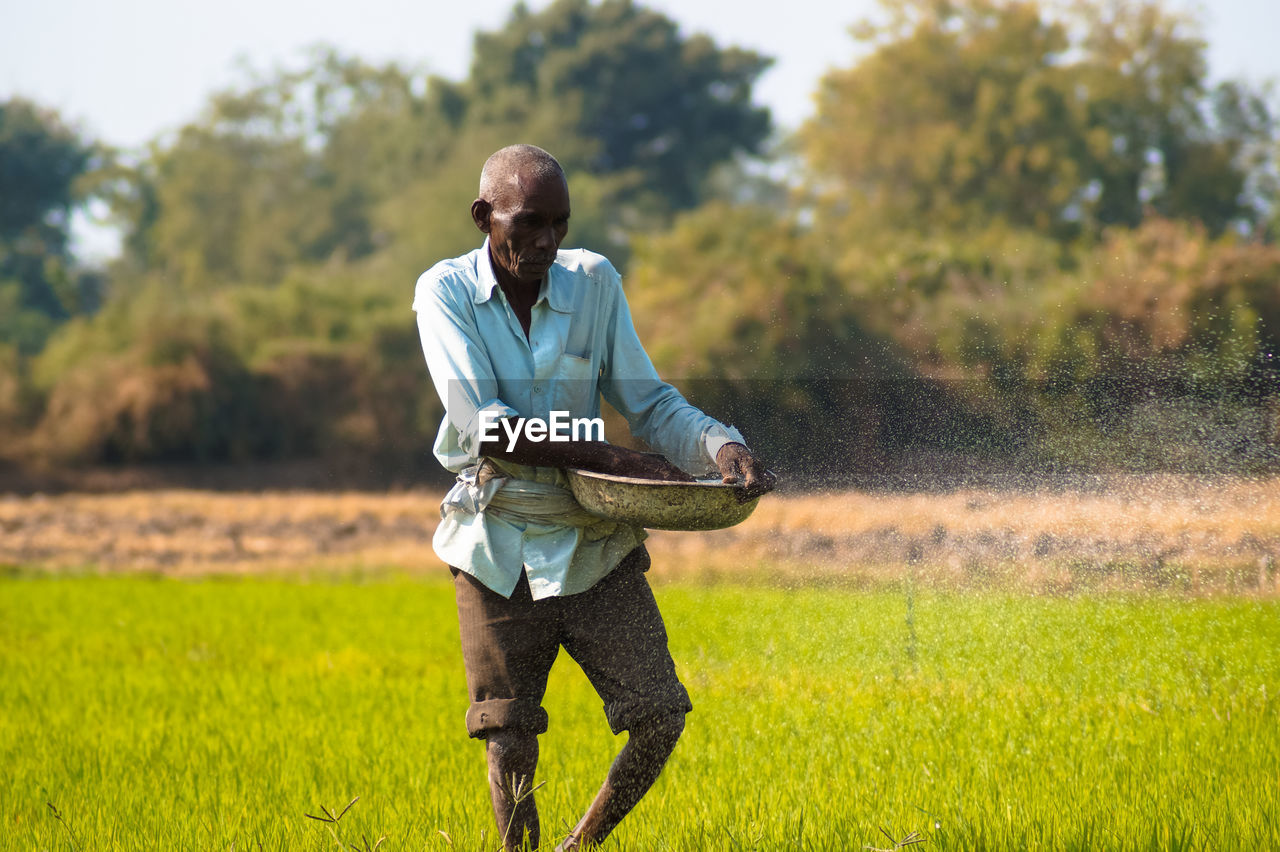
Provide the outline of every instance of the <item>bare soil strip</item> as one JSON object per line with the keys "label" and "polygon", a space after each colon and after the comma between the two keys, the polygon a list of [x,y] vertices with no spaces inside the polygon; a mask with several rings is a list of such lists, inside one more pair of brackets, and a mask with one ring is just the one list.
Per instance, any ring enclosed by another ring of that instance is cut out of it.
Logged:
{"label": "bare soil strip", "polygon": [[[736,528],[708,533],[652,532],[650,542],[657,575],[715,579],[737,574],[787,583],[832,582],[873,585],[904,580],[948,588],[997,587],[1036,592],[1068,592],[1083,589],[1163,589],[1192,593],[1280,594],[1280,478],[1203,478],[1155,475],[1100,478],[1022,487],[988,486],[929,492],[841,492],[766,496],[752,517]],[[40,570],[142,571],[177,574],[394,569],[414,572],[441,569],[429,545],[438,519],[439,492],[357,493],[276,492],[237,493],[167,490],[115,494],[0,497],[0,564]]]}

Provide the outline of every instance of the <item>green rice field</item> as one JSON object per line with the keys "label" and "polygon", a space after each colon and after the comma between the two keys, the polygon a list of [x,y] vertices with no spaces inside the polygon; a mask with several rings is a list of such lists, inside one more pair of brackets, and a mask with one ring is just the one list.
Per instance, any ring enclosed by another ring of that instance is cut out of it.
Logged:
{"label": "green rice field", "polygon": [[[684,737],[661,780],[606,848],[692,850],[1036,849],[1266,850],[1280,847],[1280,606],[1275,599],[1026,595],[664,582],[657,588],[678,666],[696,704]],[[492,850],[498,847],[491,823],[481,746],[464,735],[465,692],[451,588],[446,577],[164,579],[18,574],[0,580],[0,850]],[[548,693],[551,730],[542,739],[539,800],[547,849],[577,820],[621,742],[609,735],[598,700],[580,672],[563,654]],[[336,824],[307,818],[340,811],[358,797]]]}

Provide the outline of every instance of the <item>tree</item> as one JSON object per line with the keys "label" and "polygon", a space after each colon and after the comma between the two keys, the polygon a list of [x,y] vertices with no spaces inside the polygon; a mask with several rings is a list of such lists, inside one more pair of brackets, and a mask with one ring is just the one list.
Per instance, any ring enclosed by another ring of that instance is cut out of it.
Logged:
{"label": "tree", "polygon": [[169,144],[154,144],[149,157],[117,183],[116,211],[128,224],[127,244],[133,262],[130,275],[142,270],[164,273],[185,287],[252,281],[273,285],[294,264],[364,257],[376,248],[371,222],[373,206],[394,189],[406,155],[394,151],[409,136],[400,119],[414,104],[410,77],[394,65],[376,69],[327,49],[318,49],[310,65],[299,71],[281,71],[242,90],[215,94],[202,119],[181,129]]}
{"label": "tree", "polygon": [[1067,388],[1084,393],[1099,407],[1117,408],[1151,396],[1262,397],[1279,393],[1280,365],[1274,363],[1280,344],[1280,247],[1240,241],[1230,236],[1211,239],[1202,227],[1153,218],[1137,229],[1115,229],[1085,261],[1079,274],[1061,290],[1069,307],[1039,340],[1041,352],[1030,373],[1046,378],[1058,374],[1055,391]]}
{"label": "tree", "polygon": [[565,167],[595,175],[620,174],[631,178],[627,200],[645,199],[663,213],[692,207],[703,198],[704,182],[712,167],[736,154],[756,153],[770,130],[769,111],[751,104],[752,85],[771,62],[753,51],[718,47],[705,35],[682,36],[674,20],[625,0],[604,0],[596,6],[587,0],[559,0],[537,15],[519,5],[502,31],[478,34],[468,90],[471,121],[502,124],[514,117],[532,127],[566,127],[582,142],[564,149]]}
{"label": "tree", "polygon": [[741,426],[778,469],[796,475],[838,480],[853,468],[866,469],[889,444],[911,440],[903,430],[890,434],[886,412],[909,405],[908,397],[921,391],[895,346],[863,323],[869,305],[851,294],[818,247],[815,234],[766,208],[713,202],[679,216],[671,230],[639,239],[626,291],[638,334],[662,376],[670,378],[701,407]]}
{"label": "tree", "polygon": [[666,228],[675,212],[696,206],[708,197],[716,167],[759,152],[771,128],[768,110],[751,103],[751,88],[771,61],[751,51],[718,47],[705,35],[684,36],[672,19],[626,0],[558,0],[537,14],[518,4],[503,28],[477,34],[470,76],[456,85],[436,78],[428,83],[427,97],[435,99],[424,115],[441,117],[426,123],[451,133],[448,145],[432,147],[431,156],[405,177],[405,187],[381,212],[378,222],[399,256],[426,264],[474,246],[476,235],[467,213],[484,157],[508,143],[529,142],[553,152],[569,174],[574,213],[568,244],[602,251],[624,267],[632,234]]}
{"label": "tree", "polygon": [[42,109],[30,102],[16,98],[0,103],[0,342],[12,343],[25,355],[38,351],[56,324],[94,304],[93,279],[76,271],[69,246],[71,213],[86,197],[81,177],[95,165],[103,152],[63,122],[55,112]]}
{"label": "tree", "polygon": [[858,220],[924,231],[997,221],[1067,237],[1098,234],[1106,225],[1137,225],[1149,210],[1166,217],[1197,219],[1216,233],[1235,223],[1257,221],[1264,209],[1244,193],[1254,151],[1272,130],[1264,99],[1237,83],[1208,90],[1203,43],[1194,22],[1149,2],[1080,2],[1053,16],[1034,0],[911,0],[894,5],[888,23],[859,30],[872,51],[851,68],[831,72],[820,85],[817,113],[800,134],[819,186],[841,196]]}
{"label": "tree", "polygon": [[[574,212],[570,243],[608,252],[621,265],[630,234],[658,228],[708,194],[714,167],[758,150],[769,129],[768,111],[751,104],[750,88],[768,61],[748,51],[719,48],[704,36],[683,36],[672,20],[623,0],[560,0],[538,14],[518,6],[505,27],[478,36],[471,77],[458,82],[365,63],[319,48],[301,69],[273,71],[213,97],[199,120],[154,143],[142,162],[109,175],[113,209],[126,226],[126,257],[111,269],[111,300],[96,317],[68,324],[35,363],[33,389],[48,402],[32,451],[75,460],[261,457],[378,447],[405,458],[422,452],[438,419],[408,307],[413,278],[430,264],[475,247],[481,238],[468,215],[484,157],[504,145],[525,140],[554,151],[569,172]],[[218,407],[229,413],[204,427],[196,422]]]}
{"label": "tree", "polygon": [[393,65],[377,68],[320,47],[301,70],[281,70],[214,97],[201,118],[159,144],[120,186],[116,207],[127,223],[134,269],[165,270],[181,283],[277,282],[291,265],[362,258],[387,249],[406,265],[427,264],[470,247],[476,239],[467,212],[484,155],[514,141],[532,141],[556,153],[570,175],[578,210],[574,239],[621,256],[630,231],[666,223],[672,211],[698,204],[715,165],[758,150],[769,130],[768,111],[751,103],[751,86],[769,61],[749,51],[717,48],[707,36],[681,36],[674,21],[624,0],[560,0],[537,15],[518,5],[505,27],[477,35],[471,76],[460,84],[432,76],[424,80]]}

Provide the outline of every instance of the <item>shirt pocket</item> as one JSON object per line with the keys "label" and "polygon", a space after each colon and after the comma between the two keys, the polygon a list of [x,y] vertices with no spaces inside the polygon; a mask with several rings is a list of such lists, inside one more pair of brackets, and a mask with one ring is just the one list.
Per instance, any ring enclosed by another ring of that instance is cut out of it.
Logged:
{"label": "shirt pocket", "polygon": [[560,356],[553,384],[552,402],[554,410],[567,411],[571,417],[598,417],[599,403],[598,376],[592,360],[566,353]]}

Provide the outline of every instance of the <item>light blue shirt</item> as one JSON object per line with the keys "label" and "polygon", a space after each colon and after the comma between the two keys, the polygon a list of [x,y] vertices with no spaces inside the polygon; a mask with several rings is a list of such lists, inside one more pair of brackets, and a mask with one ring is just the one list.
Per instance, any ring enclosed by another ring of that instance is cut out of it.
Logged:
{"label": "light blue shirt", "polygon": [[[606,575],[646,536],[643,529],[608,523],[588,527],[560,522],[543,523],[486,508],[495,486],[482,490],[474,480],[474,468],[483,458],[480,428],[484,411],[495,417],[551,418],[552,411],[568,412],[572,418],[599,418],[601,395],[625,418],[634,434],[693,476],[716,472],[715,455],[726,442],[744,442],[740,433],[692,407],[674,387],[661,380],[636,335],[618,273],[605,257],[585,250],[560,250],[533,306],[528,339],[493,274],[486,241],[480,249],[433,266],[417,280],[414,303],[425,359],[445,412],[433,449],[444,468],[465,475],[442,506],[442,520],[433,539],[434,550],[446,563],[471,574],[492,590],[509,598],[524,570],[534,599],[584,592]],[[490,462],[516,488],[522,483],[537,483],[528,490],[568,488],[564,472],[556,468],[523,466],[494,459]],[[505,444],[507,434],[499,427],[495,432]]]}

